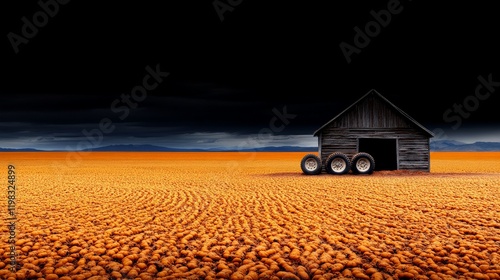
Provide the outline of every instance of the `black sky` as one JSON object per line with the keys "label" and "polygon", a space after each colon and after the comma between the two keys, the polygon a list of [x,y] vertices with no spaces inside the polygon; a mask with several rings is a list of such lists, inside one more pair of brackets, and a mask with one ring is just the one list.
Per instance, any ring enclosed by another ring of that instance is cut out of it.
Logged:
{"label": "black sky", "polygon": [[[500,88],[475,104],[474,97],[479,75],[500,82],[497,9],[491,4],[465,2],[452,4],[418,1],[353,1],[331,2],[220,0],[223,4],[234,3],[233,10],[225,12],[221,21],[212,1],[145,1],[106,3],[71,0],[67,2],[43,1],[26,1],[2,9],[2,83],[0,87],[0,147],[31,147],[43,149],[73,147],[86,136],[81,132],[99,128],[100,121],[107,117],[115,127],[112,133],[104,133],[100,144],[141,143],[181,147],[210,147],[246,145],[308,145],[316,143],[311,134],[320,126],[371,89],[375,89],[429,129],[442,128],[449,138],[468,141],[500,139],[498,105]],[[390,22],[348,63],[339,46],[343,42],[354,46],[355,26],[364,29],[366,24],[374,19],[370,11],[388,10],[388,6],[396,5],[400,13],[392,14]],[[123,112],[111,109],[113,102],[124,105],[120,95],[129,95],[134,87],[143,84],[147,66],[170,74],[163,81],[121,119]],[[33,23],[33,15],[43,10],[39,3],[58,3],[59,8],[27,43],[18,44],[18,54],[9,39],[13,33],[22,36],[23,16]],[[277,111],[283,112],[285,105],[287,113],[296,116],[272,137],[258,138],[258,133],[266,129]],[[442,115],[455,104],[463,104],[465,99],[477,107],[461,117],[452,111],[445,120]]]}

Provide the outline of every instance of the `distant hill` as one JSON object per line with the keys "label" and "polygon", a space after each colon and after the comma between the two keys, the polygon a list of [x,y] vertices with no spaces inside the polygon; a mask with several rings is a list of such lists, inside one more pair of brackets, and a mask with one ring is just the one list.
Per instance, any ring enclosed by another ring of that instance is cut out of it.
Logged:
{"label": "distant hill", "polygon": [[500,151],[500,142],[480,142],[470,143],[470,144],[457,141],[449,140],[438,140],[436,141],[431,141],[430,146],[431,151]]}
{"label": "distant hill", "polygon": [[30,148],[13,149],[9,148],[0,148],[0,152],[21,152],[28,151],[26,152],[37,151],[41,151],[36,149]]}
{"label": "distant hill", "polygon": [[258,148],[250,149],[252,148],[246,149],[230,148],[226,149],[222,148],[195,149],[175,148],[164,147],[152,145],[112,145],[106,146],[90,149],[87,151],[136,151],[159,152],[201,152],[206,151],[210,152],[223,151],[236,151],[249,152],[253,151],[266,152],[287,152],[296,151],[300,152],[313,151],[317,151],[317,147],[311,147],[289,146],[280,146],[276,147],[274,146]]}
{"label": "distant hill", "polygon": [[[172,148],[146,144],[144,145],[124,144],[126,145],[111,145],[84,150],[87,151],[110,151],[125,152],[129,151],[146,152],[317,152],[319,148],[315,147],[287,146],[271,146],[256,148],[250,148],[240,149],[235,147],[225,148],[208,148],[204,149]],[[500,151],[500,142],[476,142],[470,144],[452,140],[434,140],[436,141],[431,141],[430,146],[431,151]],[[32,148],[23,148],[19,149],[5,148],[0,148],[0,152],[23,152],[50,151],[48,150],[40,150]],[[52,151],[62,151],[60,150],[49,150]]]}
{"label": "distant hill", "polygon": [[[165,147],[147,144],[143,145],[125,144],[119,145],[111,145],[93,148],[91,149],[86,149],[83,151],[115,151],[128,152],[126,151],[135,152],[199,152],[254,152],[252,151],[261,152],[316,152],[318,147],[285,146],[272,146],[256,148],[250,148],[240,149],[235,147],[229,148],[209,148],[205,149],[175,148]],[[30,148],[17,149],[7,148],[0,148],[0,152],[42,151],[67,151],[65,150],[41,150]]]}
{"label": "distant hill", "polygon": [[187,151],[203,151],[203,149],[184,149],[174,148],[164,147],[146,144],[144,145],[139,145],[127,144],[125,145],[112,145],[100,147],[89,149],[85,149],[85,151],[154,151],[163,152],[180,151],[178,152]]}
{"label": "distant hill", "polygon": [[245,149],[233,150],[236,151],[249,151],[268,152],[317,152],[319,148],[315,147],[311,147],[291,146],[270,146],[268,147],[257,148],[251,149]]}

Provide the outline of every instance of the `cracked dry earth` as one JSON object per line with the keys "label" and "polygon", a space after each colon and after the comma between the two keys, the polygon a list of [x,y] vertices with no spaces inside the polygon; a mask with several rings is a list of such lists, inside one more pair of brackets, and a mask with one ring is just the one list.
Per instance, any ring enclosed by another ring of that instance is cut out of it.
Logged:
{"label": "cracked dry earth", "polygon": [[[1,226],[0,253],[0,279],[9,279],[500,279],[500,153],[431,153],[431,173],[394,171],[377,172],[368,176],[350,174],[339,176],[324,174],[313,176],[302,175],[299,164],[303,153],[117,153],[94,152],[82,154],[82,161],[70,161],[74,166],[67,165],[67,153],[5,153],[0,156],[2,165],[15,164],[17,173],[16,220],[16,247],[18,270],[10,273],[8,226]],[[7,216],[6,201],[2,201],[2,208]]]}

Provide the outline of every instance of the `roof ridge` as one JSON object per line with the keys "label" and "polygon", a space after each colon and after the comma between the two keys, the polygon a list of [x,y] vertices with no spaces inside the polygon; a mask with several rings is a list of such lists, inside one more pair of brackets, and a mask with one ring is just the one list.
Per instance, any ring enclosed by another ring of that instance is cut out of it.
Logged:
{"label": "roof ridge", "polygon": [[421,129],[432,137],[434,136],[434,134],[419,123],[405,112],[391,102],[376,90],[372,89],[358,99],[352,104],[338,114],[333,118],[323,125],[313,133],[313,136],[317,136],[319,132],[335,120],[344,114],[348,111],[354,106],[358,103],[365,99],[368,96],[372,94],[376,94],[378,96],[392,107],[404,117]]}

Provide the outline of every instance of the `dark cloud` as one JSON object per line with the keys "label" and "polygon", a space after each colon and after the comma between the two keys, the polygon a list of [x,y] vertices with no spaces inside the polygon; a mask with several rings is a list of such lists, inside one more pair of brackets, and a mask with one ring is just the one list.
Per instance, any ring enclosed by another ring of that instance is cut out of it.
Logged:
{"label": "dark cloud", "polygon": [[[373,13],[385,9],[390,1],[344,2],[336,4],[244,1],[231,12],[226,12],[222,23],[211,1],[159,3],[148,2],[111,4],[72,2],[61,6],[57,14],[15,53],[6,35],[3,40],[2,72],[3,77],[0,89],[0,146],[20,143],[56,146],[74,143],[80,139],[82,130],[95,128],[103,118],[109,118],[117,128],[104,139],[106,143],[154,141],[176,145],[190,141],[193,146],[217,144],[217,137],[229,137],[239,140],[257,135],[275,115],[274,110],[286,110],[295,116],[277,136],[295,135],[296,142],[304,143],[301,135],[308,135],[368,91],[374,88],[418,121],[431,128],[444,128],[456,137],[471,137],[475,135],[490,139],[487,133],[480,133],[473,127],[489,127],[493,134],[500,119],[495,113],[499,89],[483,100],[466,117],[462,116],[460,128],[451,129],[455,122],[448,121],[442,116],[456,105],[469,106],[479,82],[477,77],[493,75],[493,81],[500,81],[498,42],[496,38],[496,9],[485,4],[462,3],[426,3],[418,1],[400,1],[401,13],[392,14],[390,22],[353,55],[349,64],[338,45],[342,42],[355,46],[355,26],[365,30],[365,25],[374,20]],[[122,100],[122,95],[129,95],[135,86],[142,84],[149,67],[154,68],[158,66],[170,75],[124,116],[112,109],[113,102]],[[2,33],[7,35],[11,32],[22,35],[22,17],[30,18],[40,8],[37,2],[2,8]],[[202,133],[207,137],[196,140],[195,133]]]}

